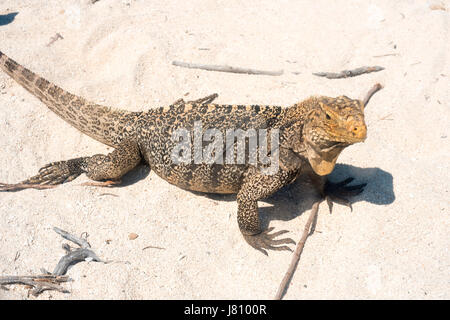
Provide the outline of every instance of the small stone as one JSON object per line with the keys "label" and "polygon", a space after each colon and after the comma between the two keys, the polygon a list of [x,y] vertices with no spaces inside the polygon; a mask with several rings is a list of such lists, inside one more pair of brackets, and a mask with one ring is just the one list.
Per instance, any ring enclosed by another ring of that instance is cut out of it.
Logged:
{"label": "small stone", "polygon": [[129,240],[134,240],[139,237],[138,236],[136,233],[130,233],[128,236]]}

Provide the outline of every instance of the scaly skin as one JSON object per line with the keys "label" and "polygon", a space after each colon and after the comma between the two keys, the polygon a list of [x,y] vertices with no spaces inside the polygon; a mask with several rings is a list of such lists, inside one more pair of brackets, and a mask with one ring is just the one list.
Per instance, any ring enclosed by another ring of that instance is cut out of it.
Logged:
{"label": "scaly skin", "polygon": [[[289,107],[250,105],[219,105],[210,103],[216,95],[188,103],[180,100],[170,106],[153,109],[143,112],[129,112],[99,105],[67,92],[20,65],[0,52],[0,67],[23,87],[38,98],[64,120],[85,134],[107,145],[114,147],[114,151],[106,155],[95,155],[52,163],[42,168],[37,175],[18,184],[0,184],[0,190],[16,190],[31,187],[39,188],[71,181],[84,172],[94,181],[117,180],[141,162],[148,164],[160,177],[175,185],[185,189],[210,193],[237,193],[238,212],[237,217],[239,227],[247,242],[255,248],[266,254],[266,249],[277,250],[289,250],[287,244],[295,242],[291,239],[274,239],[286,231],[269,234],[272,229],[261,230],[257,201],[267,197],[304,174],[309,176],[320,193],[333,199],[331,193],[353,195],[361,192],[364,185],[346,187],[346,183],[331,185],[325,178],[333,170],[338,156],[345,147],[364,140],[366,136],[366,126],[364,122],[364,106],[361,101],[342,96],[336,98],[324,97],[311,97]],[[279,129],[279,169],[271,175],[261,174],[260,164],[239,164],[173,163],[171,153],[175,145],[171,135],[176,129],[183,128],[193,135],[194,121],[201,121],[203,133],[207,128],[217,128],[225,138],[226,128],[241,129],[267,129],[268,136],[273,129]]]}

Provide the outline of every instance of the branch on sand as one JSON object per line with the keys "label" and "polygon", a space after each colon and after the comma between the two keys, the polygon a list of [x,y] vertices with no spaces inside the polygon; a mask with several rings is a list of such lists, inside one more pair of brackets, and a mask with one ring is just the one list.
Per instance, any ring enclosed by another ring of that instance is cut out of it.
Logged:
{"label": "branch on sand", "polygon": [[364,74],[373,72],[377,72],[385,69],[384,67],[378,66],[366,66],[358,68],[351,70],[344,70],[338,73],[322,72],[314,73],[312,74],[318,76],[322,77],[325,77],[329,79],[338,79],[352,77]]}
{"label": "branch on sand", "polygon": [[33,288],[30,292],[35,296],[37,296],[45,290],[53,290],[65,293],[71,293],[69,291],[60,285],[59,283],[71,281],[71,279],[67,276],[65,274],[70,266],[82,261],[93,261],[104,262],[90,249],[90,245],[85,238],[77,237],[72,235],[61,229],[55,227],[52,229],[64,238],[80,246],[79,248],[72,250],[68,244],[63,244],[63,248],[67,254],[61,258],[54,270],[52,274],[44,269],[41,269],[42,275],[20,276],[0,276],[0,289],[8,290],[4,285],[19,284],[23,284]]}
{"label": "branch on sand", "polygon": [[178,61],[173,61],[172,63],[173,65],[186,68],[199,69],[210,71],[226,72],[233,73],[247,74],[256,75],[262,75],[279,76],[283,74],[284,70],[270,71],[253,69],[236,67],[225,65],[209,65],[201,64],[189,63]]}
{"label": "branch on sand", "polygon": [[376,83],[368,92],[363,100],[362,100],[364,107],[367,105],[370,99],[375,93],[383,88],[383,87],[380,83]]}
{"label": "branch on sand", "polygon": [[321,200],[314,203],[309,217],[304,229],[302,236],[296,247],[289,267],[282,281],[279,286],[278,290],[274,299],[277,300],[281,300],[292,277],[294,273],[300,259],[300,256],[303,250],[306,241],[308,236],[314,232],[314,228],[311,229],[311,226],[316,219],[319,207]]}

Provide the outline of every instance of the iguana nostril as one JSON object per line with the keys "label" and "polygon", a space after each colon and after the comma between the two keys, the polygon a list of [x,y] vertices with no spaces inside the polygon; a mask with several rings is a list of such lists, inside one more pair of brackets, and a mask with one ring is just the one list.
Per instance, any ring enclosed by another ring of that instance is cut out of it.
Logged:
{"label": "iguana nostril", "polygon": [[366,130],[367,130],[365,125],[353,125],[355,126],[351,126],[350,131],[355,136],[358,138],[362,138],[361,139],[366,137]]}

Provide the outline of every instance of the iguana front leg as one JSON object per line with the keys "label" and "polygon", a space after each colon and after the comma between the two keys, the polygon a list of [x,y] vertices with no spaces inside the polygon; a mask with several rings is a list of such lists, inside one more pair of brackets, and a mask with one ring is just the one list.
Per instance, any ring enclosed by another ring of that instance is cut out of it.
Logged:
{"label": "iguana front leg", "polygon": [[313,184],[321,195],[326,200],[329,207],[330,213],[332,212],[333,202],[348,206],[351,210],[352,208],[351,203],[348,197],[352,197],[357,195],[363,192],[364,188],[367,184],[365,183],[356,185],[348,186],[354,179],[353,177],[350,177],[341,181],[334,183],[329,180],[327,176],[320,176],[312,172],[309,176]]}
{"label": "iguana front leg", "polygon": [[296,174],[280,170],[276,175],[265,175],[255,169],[252,173],[247,175],[241,188],[237,195],[238,211],[237,217],[239,228],[245,239],[251,246],[267,255],[266,249],[275,250],[292,250],[284,244],[295,244],[295,241],[290,238],[279,239],[277,240],[274,238],[289,231],[284,230],[269,234],[273,229],[273,227],[264,231],[261,229],[257,201],[267,197],[294,180]]}
{"label": "iguana front leg", "polygon": [[38,174],[17,184],[4,184],[0,183],[0,191],[14,191],[31,188],[42,189],[50,188],[63,183],[68,182],[73,180],[83,173],[85,173],[91,179],[96,181],[113,180],[117,181],[125,174],[131,170],[140,163],[141,157],[137,143],[130,141],[124,141],[113,151],[106,155],[99,154],[88,157],[82,157],[63,161],[53,162],[41,168]]}

